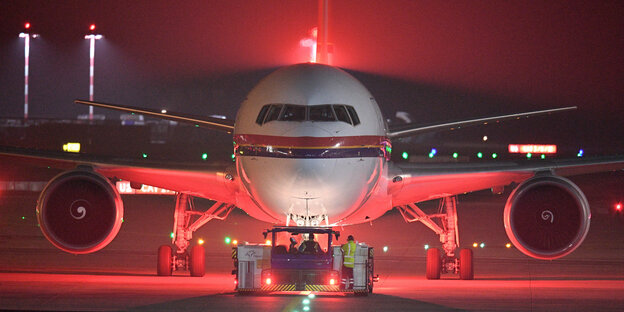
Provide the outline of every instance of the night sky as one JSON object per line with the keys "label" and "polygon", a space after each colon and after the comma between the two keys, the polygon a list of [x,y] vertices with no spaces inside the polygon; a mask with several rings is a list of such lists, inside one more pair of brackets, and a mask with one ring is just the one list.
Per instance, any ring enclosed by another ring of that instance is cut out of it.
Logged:
{"label": "night sky", "polygon": [[[351,72],[369,88],[388,117],[398,110],[410,111],[419,121],[425,122],[572,105],[580,106],[580,111],[565,118],[572,123],[588,116],[616,138],[622,134],[620,119],[624,114],[624,1],[407,1],[330,1],[329,41],[334,44],[333,64]],[[88,41],[83,39],[91,23],[97,23],[97,31],[106,37],[96,43],[95,78],[95,100],[201,114],[221,114],[233,118],[241,101],[258,80],[280,66],[307,61],[309,50],[299,44],[317,23],[317,1],[90,1],[1,1],[0,9],[0,117],[23,115],[23,40],[17,37],[27,20],[42,38],[31,41],[30,117],[72,117],[86,112],[87,108],[71,104],[74,98],[88,98]],[[95,109],[116,119],[117,114]]]}

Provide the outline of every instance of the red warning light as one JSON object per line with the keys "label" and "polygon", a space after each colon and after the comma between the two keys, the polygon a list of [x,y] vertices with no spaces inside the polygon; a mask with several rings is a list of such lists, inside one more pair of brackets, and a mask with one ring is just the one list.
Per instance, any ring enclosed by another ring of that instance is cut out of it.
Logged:
{"label": "red warning light", "polygon": [[24,24],[24,28],[26,29],[30,29],[31,25],[29,22],[27,22]]}
{"label": "red warning light", "polygon": [[96,27],[96,25],[95,24],[91,24],[89,28],[91,31],[94,31]]}
{"label": "red warning light", "polygon": [[623,208],[622,209],[622,204],[620,203],[616,204],[615,207],[616,211],[621,212]]}

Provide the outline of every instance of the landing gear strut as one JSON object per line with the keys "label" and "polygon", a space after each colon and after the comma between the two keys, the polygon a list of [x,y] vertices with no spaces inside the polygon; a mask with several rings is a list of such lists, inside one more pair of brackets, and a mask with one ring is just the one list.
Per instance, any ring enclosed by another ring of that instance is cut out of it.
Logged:
{"label": "landing gear strut", "polygon": [[[456,197],[445,197],[441,199],[438,214],[428,215],[414,204],[409,204],[398,208],[406,222],[414,222],[419,221],[436,233],[440,238],[444,252],[443,256],[438,248],[429,248],[427,252],[426,279],[439,279],[441,273],[450,273],[459,274],[461,279],[470,280],[474,278],[473,267],[473,255],[471,249],[460,249],[459,258],[455,257],[455,251],[459,245],[459,239],[457,223]],[[433,220],[438,218],[438,222]]]}
{"label": "landing gear strut", "polygon": [[[187,194],[182,193],[178,193],[176,199],[176,205],[174,215],[174,226],[172,234],[172,242],[176,249],[174,253],[170,245],[163,245],[158,248],[157,269],[158,276],[171,276],[173,271],[180,270],[186,270],[190,271],[191,276],[200,277],[205,274],[205,253],[204,248],[201,244],[193,246],[189,252],[190,241],[194,232],[210,220],[215,219],[224,220],[229,214],[233,210],[234,206],[220,202],[216,202],[204,212],[196,211],[194,205],[192,197]],[[191,223],[192,216],[198,217]]]}

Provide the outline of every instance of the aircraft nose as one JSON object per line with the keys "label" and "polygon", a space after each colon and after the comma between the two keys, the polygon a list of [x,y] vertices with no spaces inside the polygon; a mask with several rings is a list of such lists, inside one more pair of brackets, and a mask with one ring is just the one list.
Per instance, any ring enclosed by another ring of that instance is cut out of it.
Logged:
{"label": "aircraft nose", "polygon": [[307,124],[309,125],[304,125],[296,127],[291,128],[284,132],[283,135],[289,137],[331,137],[333,133],[317,125]]}

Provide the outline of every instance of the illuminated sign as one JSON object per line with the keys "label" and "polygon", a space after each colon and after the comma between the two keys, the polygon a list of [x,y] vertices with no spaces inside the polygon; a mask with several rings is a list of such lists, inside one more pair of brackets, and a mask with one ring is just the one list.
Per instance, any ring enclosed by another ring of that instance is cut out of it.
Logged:
{"label": "illuminated sign", "polygon": [[68,152],[79,153],[80,151],[80,143],[74,143],[68,142],[68,143],[63,145],[63,151]]}
{"label": "illuminated sign", "polygon": [[547,154],[555,154],[557,151],[557,145],[550,145],[528,144],[509,144],[508,149],[509,153],[520,153],[524,154],[526,153]]}
{"label": "illuminated sign", "polygon": [[128,181],[123,180],[116,182],[116,188],[120,194],[142,194],[165,195],[175,195],[177,192],[161,188],[155,187],[147,185],[142,185],[140,189],[133,189]]}

